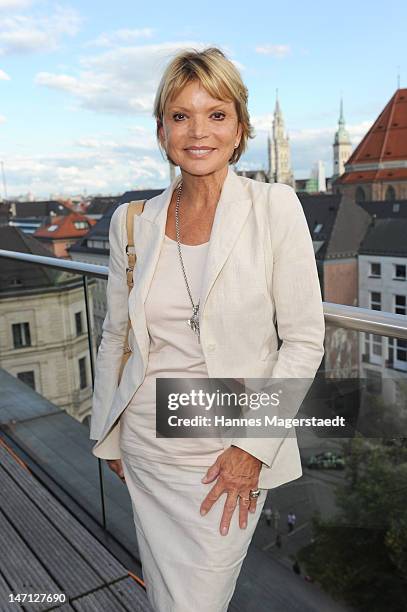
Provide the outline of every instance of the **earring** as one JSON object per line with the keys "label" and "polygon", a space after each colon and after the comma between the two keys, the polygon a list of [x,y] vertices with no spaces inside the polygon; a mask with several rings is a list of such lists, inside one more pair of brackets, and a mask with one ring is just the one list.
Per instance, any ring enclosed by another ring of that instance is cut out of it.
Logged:
{"label": "earring", "polygon": [[234,148],[237,148],[239,143],[236,143],[234,146]]}

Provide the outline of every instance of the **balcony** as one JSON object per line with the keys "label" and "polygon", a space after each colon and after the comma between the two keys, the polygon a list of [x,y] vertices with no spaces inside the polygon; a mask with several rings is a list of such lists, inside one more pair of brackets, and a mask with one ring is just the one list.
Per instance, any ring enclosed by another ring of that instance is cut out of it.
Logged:
{"label": "balcony", "polygon": [[[96,351],[101,323],[95,317],[98,283],[107,279],[107,267],[0,250],[0,257],[64,272],[63,281],[50,291],[49,310],[43,293],[18,293],[17,287],[1,293],[2,323],[0,329],[0,418],[2,548],[0,554],[1,601],[4,609],[61,609],[150,610],[144,585],[129,495],[124,484],[99,460],[92,455],[88,429]],[[340,596],[338,589],[349,592],[344,576],[338,583],[336,592],[322,566],[341,568],[345,577],[348,566],[368,575],[367,560],[372,559],[386,537],[390,553],[379,560],[377,581],[391,574],[403,575],[397,552],[406,542],[393,525],[405,511],[405,455],[407,390],[405,372],[392,368],[385,352],[381,363],[372,363],[365,345],[364,332],[377,335],[390,344],[407,339],[407,317],[377,311],[325,303],[326,331],[326,355],[311,390],[301,408],[301,416],[344,414],[351,424],[347,436],[323,433],[316,428],[298,428],[297,433],[303,467],[303,477],[268,492],[267,506],[272,508],[271,518],[261,517],[229,607],[230,612],[259,611],[343,612],[360,609],[357,602]],[[7,607],[10,593],[59,593],[64,598],[35,604],[20,601]],[[397,580],[381,587],[389,609],[398,609]],[[365,492],[374,465],[384,489]],[[297,518],[293,528],[287,527],[286,516],[293,510]],[[331,458],[342,455],[346,467]],[[331,546],[329,555],[324,547],[327,541]],[[34,302],[38,310],[30,312]]]}

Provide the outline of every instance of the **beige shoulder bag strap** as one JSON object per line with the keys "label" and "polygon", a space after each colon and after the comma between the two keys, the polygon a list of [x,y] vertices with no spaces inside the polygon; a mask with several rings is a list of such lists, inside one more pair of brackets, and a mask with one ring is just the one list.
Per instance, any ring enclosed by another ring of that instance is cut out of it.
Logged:
{"label": "beige shoulder bag strap", "polygon": [[[139,201],[130,201],[127,210],[126,220],[127,236],[126,254],[128,259],[128,265],[126,269],[128,290],[129,294],[133,286],[133,270],[137,259],[135,250],[133,229],[134,225],[134,215],[143,213],[145,201]],[[124,344],[122,360],[119,372],[119,377],[118,381],[120,384],[121,377],[126,363],[131,353],[131,349],[128,343],[128,337],[131,326],[130,316],[128,322],[125,342]]]}

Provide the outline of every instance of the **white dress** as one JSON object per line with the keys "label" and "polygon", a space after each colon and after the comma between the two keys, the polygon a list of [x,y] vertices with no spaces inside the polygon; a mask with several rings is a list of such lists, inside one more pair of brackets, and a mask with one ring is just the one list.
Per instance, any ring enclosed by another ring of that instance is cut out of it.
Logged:
{"label": "white dress", "polygon": [[[144,578],[149,599],[155,612],[226,612],[245,556],[266,498],[267,490],[262,490],[258,498],[255,514],[249,512],[247,529],[241,529],[238,524],[238,507],[234,512],[228,533],[225,537],[220,534],[220,523],[227,494],[222,494],[207,515],[202,517],[199,512],[201,503],[217,481],[203,485],[201,478],[224,450],[220,437],[194,438],[156,438],[155,403],[156,377],[187,378],[207,378],[208,374],[203,353],[196,336],[186,322],[193,312],[179,260],[177,242],[165,236],[158,262],[145,303],[147,325],[151,341],[148,366],[144,380],[121,415],[120,424],[120,442],[124,474],[131,498]],[[198,302],[209,242],[198,245],[181,245],[183,260],[194,304]]]}

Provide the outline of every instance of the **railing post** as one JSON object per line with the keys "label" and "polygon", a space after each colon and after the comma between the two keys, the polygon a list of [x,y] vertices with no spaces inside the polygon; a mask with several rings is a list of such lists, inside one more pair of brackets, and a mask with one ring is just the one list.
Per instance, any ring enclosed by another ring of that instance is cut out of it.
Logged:
{"label": "railing post", "polygon": [[[94,365],[93,342],[93,331],[91,323],[88,289],[88,280],[86,275],[82,275],[83,284],[87,327],[88,343],[90,359],[90,364],[92,384],[92,389],[94,392]],[[103,529],[106,529],[106,520],[105,503],[104,494],[103,471],[102,460],[98,457],[98,463],[99,481],[101,498],[102,520]]]}

